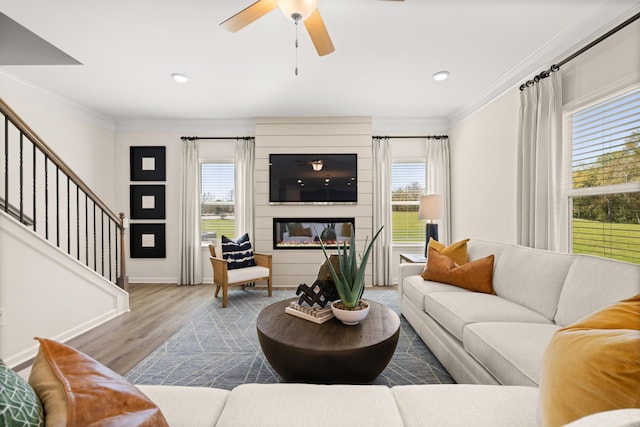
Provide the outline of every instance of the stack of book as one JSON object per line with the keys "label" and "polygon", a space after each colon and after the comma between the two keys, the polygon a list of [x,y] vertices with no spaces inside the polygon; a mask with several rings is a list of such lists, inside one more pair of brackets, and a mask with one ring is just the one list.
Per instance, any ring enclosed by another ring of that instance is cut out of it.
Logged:
{"label": "stack of book", "polygon": [[324,323],[334,317],[330,304],[323,308],[315,305],[314,306],[302,305],[294,301],[291,301],[289,306],[285,308],[285,312],[287,313],[318,324]]}

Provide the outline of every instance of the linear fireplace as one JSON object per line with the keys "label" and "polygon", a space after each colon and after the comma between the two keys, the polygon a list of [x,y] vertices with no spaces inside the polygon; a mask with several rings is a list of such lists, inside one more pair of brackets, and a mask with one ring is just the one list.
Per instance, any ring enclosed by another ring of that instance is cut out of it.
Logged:
{"label": "linear fireplace", "polygon": [[339,242],[340,245],[349,244],[349,240],[351,233],[355,228],[355,218],[273,218],[273,250],[288,249],[321,249],[320,240],[326,248],[336,248]]}

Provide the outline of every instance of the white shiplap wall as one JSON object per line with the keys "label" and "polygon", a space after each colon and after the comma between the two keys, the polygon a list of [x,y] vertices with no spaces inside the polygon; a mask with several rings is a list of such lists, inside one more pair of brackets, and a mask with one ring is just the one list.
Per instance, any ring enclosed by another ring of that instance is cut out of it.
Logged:
{"label": "white shiplap wall", "polygon": [[[273,284],[277,287],[296,287],[303,282],[310,285],[314,282],[320,265],[324,258],[321,250],[273,250],[273,218],[292,217],[355,217],[357,251],[361,252],[366,237],[372,237],[372,122],[370,117],[279,117],[256,119],[255,138],[256,148],[255,173],[255,252],[273,254]],[[268,161],[270,153],[301,153],[305,154],[338,153],[358,153],[358,201],[356,205],[270,205],[268,198]],[[365,283],[371,286],[371,259]]]}

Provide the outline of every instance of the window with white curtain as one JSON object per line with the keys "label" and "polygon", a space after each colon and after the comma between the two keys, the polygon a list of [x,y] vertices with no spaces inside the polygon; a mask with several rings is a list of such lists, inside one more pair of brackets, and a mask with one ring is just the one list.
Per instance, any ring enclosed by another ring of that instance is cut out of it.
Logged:
{"label": "window with white curtain", "polygon": [[395,160],[392,164],[392,243],[419,243],[424,244],[424,222],[418,219],[418,211],[420,196],[425,195],[426,183],[425,162],[423,158],[419,161],[413,160],[401,161]]}
{"label": "window with white curtain", "polygon": [[210,241],[214,238],[221,238],[222,234],[232,238],[235,234],[235,218],[234,214],[235,196],[234,162],[218,162],[216,163],[201,163],[200,167],[201,179],[201,237],[203,242]]}
{"label": "window with white curtain", "polygon": [[569,207],[569,250],[575,253],[586,253],[640,264],[640,88],[634,88],[616,96],[601,100],[596,103],[567,114],[568,135],[571,140],[567,192]]}

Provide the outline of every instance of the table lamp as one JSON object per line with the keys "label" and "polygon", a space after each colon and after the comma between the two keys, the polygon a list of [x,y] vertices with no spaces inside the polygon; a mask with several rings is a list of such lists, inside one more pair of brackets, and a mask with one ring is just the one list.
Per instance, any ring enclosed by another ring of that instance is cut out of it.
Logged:
{"label": "table lamp", "polygon": [[425,257],[428,257],[428,244],[431,237],[435,240],[438,240],[438,225],[432,221],[442,218],[442,196],[438,194],[430,194],[432,195],[421,196],[420,201],[418,215],[420,220],[427,220],[426,226],[425,243]]}

